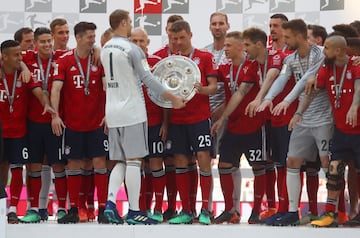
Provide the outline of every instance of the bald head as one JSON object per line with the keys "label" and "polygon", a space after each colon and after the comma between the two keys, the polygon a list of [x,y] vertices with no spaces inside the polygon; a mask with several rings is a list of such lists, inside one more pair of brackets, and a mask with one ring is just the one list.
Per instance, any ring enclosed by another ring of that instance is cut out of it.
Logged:
{"label": "bald head", "polygon": [[342,62],[345,57],[346,57],[347,49],[347,44],[345,38],[342,36],[336,35],[328,37],[325,41],[324,46],[324,53],[326,58],[325,61],[326,64],[332,64],[339,61]]}
{"label": "bald head", "polygon": [[329,46],[336,48],[342,49],[346,50],[347,46],[347,44],[346,40],[343,36],[337,35],[333,35],[335,36],[331,36],[326,39],[326,42],[328,42]]}
{"label": "bald head", "polygon": [[149,38],[148,37],[147,33],[143,28],[137,27],[138,28],[134,28],[131,33],[130,40],[135,44],[141,48],[144,52],[145,53],[147,52],[147,48],[150,42]]}

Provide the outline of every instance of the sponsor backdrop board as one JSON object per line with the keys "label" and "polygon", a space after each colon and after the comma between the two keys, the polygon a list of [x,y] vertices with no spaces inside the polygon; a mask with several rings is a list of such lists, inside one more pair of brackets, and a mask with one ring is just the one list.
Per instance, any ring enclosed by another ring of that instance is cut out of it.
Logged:
{"label": "sponsor backdrop board", "polygon": [[[349,23],[357,18],[356,10],[360,7],[360,1],[356,0],[11,0],[2,5],[0,12],[0,37],[1,41],[12,38],[15,31],[20,27],[27,26],[34,28],[48,25],[54,17],[63,17],[67,19],[71,28],[79,21],[94,21],[98,26],[97,41],[99,45],[100,34],[108,27],[108,15],[115,9],[120,8],[128,10],[133,18],[134,27],[140,26],[145,28],[150,36],[151,42],[149,49],[150,53],[156,50],[166,43],[165,25],[168,17],[173,14],[181,15],[190,22],[193,34],[193,45],[200,48],[211,42],[211,35],[208,30],[210,14],[215,11],[221,11],[228,14],[231,30],[242,30],[251,26],[260,27],[268,32],[269,17],[275,13],[284,13],[290,18],[301,18],[310,24],[322,24],[330,31],[332,25],[339,23]],[[69,43],[69,47],[74,47],[75,43],[73,35]]]}

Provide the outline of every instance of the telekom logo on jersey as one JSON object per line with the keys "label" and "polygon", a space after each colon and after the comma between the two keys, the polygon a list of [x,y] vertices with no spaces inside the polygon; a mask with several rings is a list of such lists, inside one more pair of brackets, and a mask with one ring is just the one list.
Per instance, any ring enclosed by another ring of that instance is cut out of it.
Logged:
{"label": "telekom logo on jersey", "polygon": [[73,76],[73,80],[75,87],[76,88],[83,88],[84,82],[84,81],[81,75],[75,75]]}
{"label": "telekom logo on jersey", "polygon": [[0,90],[0,102],[5,102],[6,98],[7,100],[6,91],[5,90]]}

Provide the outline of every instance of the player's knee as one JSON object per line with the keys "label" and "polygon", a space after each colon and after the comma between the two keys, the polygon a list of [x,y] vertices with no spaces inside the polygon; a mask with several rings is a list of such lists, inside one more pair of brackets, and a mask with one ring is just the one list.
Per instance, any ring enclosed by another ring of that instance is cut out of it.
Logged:
{"label": "player's knee", "polygon": [[266,171],[266,172],[270,172],[275,171],[275,163],[273,162],[269,162],[271,163],[266,163],[265,167]]}
{"label": "player's knee", "polygon": [[252,168],[254,176],[260,176],[265,174],[266,172],[265,166],[261,167],[260,166],[258,167],[254,167]]}
{"label": "player's knee", "polygon": [[344,175],[345,167],[343,162],[339,160],[333,160],[335,161],[330,161],[327,176],[328,181],[327,184],[327,189],[330,190],[335,191],[340,190],[343,186],[343,179]]}

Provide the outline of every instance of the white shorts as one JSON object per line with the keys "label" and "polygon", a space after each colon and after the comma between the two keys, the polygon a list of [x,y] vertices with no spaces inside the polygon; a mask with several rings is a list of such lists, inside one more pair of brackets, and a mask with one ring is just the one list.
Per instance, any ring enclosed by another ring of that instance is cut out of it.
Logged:
{"label": "white shorts", "polygon": [[333,134],[334,130],[334,124],[328,124],[317,127],[312,128],[306,127],[300,126],[302,125],[297,124],[293,130],[290,137],[289,146],[288,157],[297,158],[302,158],[308,161],[316,161],[317,153],[321,157],[329,155],[329,148]]}
{"label": "white shorts", "polygon": [[119,161],[126,161],[127,159],[131,159],[142,158],[149,154],[148,145],[148,133],[147,122],[140,123],[130,126],[114,128],[109,128],[108,138],[109,140],[109,159]]}

